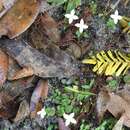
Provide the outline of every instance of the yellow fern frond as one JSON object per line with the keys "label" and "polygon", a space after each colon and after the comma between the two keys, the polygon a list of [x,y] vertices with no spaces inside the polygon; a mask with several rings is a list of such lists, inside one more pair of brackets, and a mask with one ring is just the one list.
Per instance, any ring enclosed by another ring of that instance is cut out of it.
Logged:
{"label": "yellow fern frond", "polygon": [[126,33],[130,34],[130,18],[124,16],[123,18],[122,16],[122,18],[119,22],[123,29],[123,32]]}
{"label": "yellow fern frond", "polygon": [[82,63],[87,64],[92,64],[94,65],[93,70],[93,72],[97,72],[99,74],[111,75],[115,75],[118,76],[122,74],[124,75],[130,67],[130,57],[127,56],[127,55],[120,52],[116,50],[112,52],[111,50],[110,52],[110,50],[106,52],[102,50],[102,51],[96,54],[96,56],[92,56],[92,57],[88,59],[84,59],[82,62]]}

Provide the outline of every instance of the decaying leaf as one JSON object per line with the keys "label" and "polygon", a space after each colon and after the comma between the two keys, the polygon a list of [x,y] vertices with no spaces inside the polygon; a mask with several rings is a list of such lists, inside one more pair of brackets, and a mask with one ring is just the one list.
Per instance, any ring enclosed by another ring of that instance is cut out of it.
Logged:
{"label": "decaying leaf", "polygon": [[53,18],[46,13],[42,14],[44,15],[39,15],[33,24],[28,30],[25,34],[28,43],[35,48],[40,49],[38,50],[45,49],[48,45],[49,44],[54,44],[59,43],[60,37],[60,35],[57,24]]}
{"label": "decaying leaf", "polygon": [[15,80],[26,77],[32,76],[34,73],[32,68],[30,67],[26,67],[24,68],[21,70],[20,70],[17,72],[15,74],[12,78],[9,79],[11,80]]}
{"label": "decaying leaf", "polygon": [[39,2],[36,0],[17,0],[13,6],[0,20],[0,36],[5,35],[6,35],[10,38],[13,38],[19,35],[23,32],[33,23],[39,12]]}
{"label": "decaying leaf", "polygon": [[18,111],[14,120],[16,122],[17,122],[24,119],[28,116],[29,116],[30,112],[29,105],[26,100],[23,100],[20,104]]}
{"label": "decaying leaf", "polygon": [[19,104],[15,101],[13,97],[9,95],[9,93],[4,92],[0,92],[0,117],[2,118],[9,119],[13,119],[11,118],[15,117],[16,113],[18,109]]}
{"label": "decaying leaf", "polygon": [[107,108],[107,103],[109,102],[110,98],[109,94],[108,96],[108,91],[104,89],[99,93],[97,101],[97,106],[96,104],[98,115],[99,120],[100,122],[103,117],[105,112],[106,112]]}
{"label": "decaying leaf", "polygon": [[46,98],[48,94],[48,81],[46,80],[40,80],[37,85],[33,92],[31,99],[30,106],[31,118],[35,118],[37,114],[37,112],[41,110],[43,105],[42,104],[42,100]]}
{"label": "decaying leaf", "polygon": [[82,54],[82,48],[78,45],[74,43],[69,46],[68,51],[69,51],[73,54],[75,58],[80,58]]}
{"label": "decaying leaf", "polygon": [[9,56],[9,64],[7,78],[8,80],[12,79],[13,76],[14,78],[15,73],[20,70],[21,70],[21,68],[18,64],[16,60],[15,60]]}
{"label": "decaying leaf", "polygon": [[124,120],[124,116],[122,116],[117,122],[113,129],[111,130],[122,130]]}
{"label": "decaying leaf", "polygon": [[58,118],[58,127],[59,129],[57,130],[72,130],[67,126],[65,126],[65,124],[62,118]]}
{"label": "decaying leaf", "polygon": [[127,55],[116,50],[114,52],[110,51],[110,50],[106,52],[102,50],[102,51],[96,54],[96,56],[93,56],[89,59],[87,59],[83,60],[83,63],[87,64],[91,64],[95,65],[93,69],[93,71],[99,73],[97,74],[102,74],[104,73],[106,75],[114,75],[118,76],[122,74],[124,75],[130,67],[130,57],[127,56]]}
{"label": "decaying leaf", "polygon": [[[105,112],[108,111],[115,117],[118,118],[120,118],[119,122],[116,123],[119,123],[116,127],[120,124],[121,125],[122,123],[128,127],[130,127],[130,104],[129,101],[128,103],[126,99],[128,99],[130,99],[130,95],[127,95],[128,97],[126,98],[126,96],[125,97],[124,99],[122,95],[122,97],[117,94],[110,92],[105,91],[107,92],[105,93],[104,93],[101,91],[98,96],[97,103],[97,109],[98,115],[104,115]],[[107,100],[104,99],[107,98]],[[103,108],[103,112],[102,110]],[[120,93],[121,95],[121,92]]]}
{"label": "decaying leaf", "polygon": [[46,33],[46,34],[49,38],[50,39],[54,42],[59,42],[60,40],[60,35],[57,24],[53,18],[46,13],[45,12],[41,18],[41,21],[43,28]]}
{"label": "decaying leaf", "polygon": [[7,77],[8,66],[9,62],[8,64],[9,60],[8,62],[9,58],[8,60],[8,55],[1,50],[0,51],[0,85],[2,85],[5,81]]}
{"label": "decaying leaf", "polygon": [[65,77],[69,77],[75,74],[79,71],[78,66],[75,64],[77,63],[76,60],[63,51],[55,47],[56,48],[51,48],[54,46],[52,45],[50,49],[46,49],[46,53],[41,53],[37,50],[34,48],[33,48],[23,41],[21,40],[20,40],[0,39],[0,46],[12,57],[18,62],[21,67],[31,67],[33,70],[35,75],[37,75],[41,77],[58,77],[60,78]]}

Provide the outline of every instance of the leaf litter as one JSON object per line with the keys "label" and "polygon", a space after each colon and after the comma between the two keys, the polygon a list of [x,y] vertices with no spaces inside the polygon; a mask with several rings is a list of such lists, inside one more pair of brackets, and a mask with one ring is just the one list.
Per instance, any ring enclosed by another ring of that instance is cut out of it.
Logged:
{"label": "leaf litter", "polygon": [[[4,119],[12,121],[16,126],[19,121],[24,123],[29,119],[35,130],[35,122],[42,128],[48,130],[56,129],[63,130],[78,129],[76,130],[94,129],[98,130],[96,116],[93,114],[98,114],[99,123],[103,121],[108,112],[119,121],[111,128],[114,130],[121,130],[123,126],[130,127],[130,119],[129,115],[130,105],[130,96],[129,89],[124,89],[113,91],[105,87],[100,89],[107,77],[103,76],[104,81],[100,84],[96,79],[96,83],[90,87],[89,82],[93,81],[97,75],[90,70],[88,66],[81,64],[81,60],[88,54],[94,54],[98,50],[111,49],[114,45],[114,49],[120,48],[124,52],[123,48],[125,48],[129,41],[125,39],[125,34],[129,35],[129,16],[123,17],[119,24],[120,28],[116,27],[117,30],[111,30],[104,24],[106,23],[113,24],[103,20],[102,15],[108,16],[104,14],[98,14],[102,16],[98,17],[96,10],[101,11],[96,7],[106,7],[105,11],[112,12],[113,8],[121,7],[123,14],[125,8],[129,7],[129,1],[125,1],[123,8],[120,5],[121,1],[117,1],[112,7],[102,5],[106,2],[102,1],[92,3],[87,1],[82,6],[77,4],[81,2],[77,1],[65,3],[64,8],[62,8],[65,12],[65,8],[71,8],[76,5],[76,13],[81,16],[79,17],[84,19],[85,23],[90,26],[83,34],[79,34],[74,26],[79,20],[73,22],[72,25],[68,25],[63,19],[60,22],[50,15],[49,10],[51,11],[51,14],[55,15],[53,7],[46,2],[48,1],[30,0],[31,1],[23,0],[4,0],[0,2],[0,58],[0,117]],[[78,122],[78,124],[67,127],[65,125],[62,114],[66,112],[67,110],[67,114],[75,112]],[[121,55],[117,55],[114,53],[120,63],[129,62],[129,53],[125,58]],[[37,112],[43,109],[44,107],[47,114],[43,120],[39,119]],[[101,60],[105,64],[107,60],[98,58],[95,62],[100,62],[97,60]],[[65,87],[74,91],[69,93],[65,91]],[[123,72],[119,64],[118,68],[120,71],[119,75]],[[69,83],[66,80],[71,78],[74,80]],[[61,79],[64,78],[64,84],[61,83],[59,79]],[[113,1],[109,1],[108,5],[112,5]],[[110,59],[116,62],[118,61],[113,59],[107,55]],[[97,111],[93,111],[95,106]],[[64,14],[64,12],[60,12],[62,13],[60,17]],[[99,68],[102,73],[105,72]],[[98,77],[101,81],[102,77]],[[87,94],[91,92],[91,96]],[[31,123],[27,123],[26,127]],[[96,97],[96,92],[99,95]],[[99,128],[102,127],[100,123]],[[124,82],[120,81],[123,85]],[[88,86],[86,88],[82,86]],[[109,65],[108,59],[107,61]]]}

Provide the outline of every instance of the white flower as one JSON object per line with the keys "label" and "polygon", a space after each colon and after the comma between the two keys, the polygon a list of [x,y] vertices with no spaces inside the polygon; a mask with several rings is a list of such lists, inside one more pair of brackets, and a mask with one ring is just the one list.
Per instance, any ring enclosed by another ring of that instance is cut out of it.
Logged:
{"label": "white flower", "polygon": [[116,24],[119,22],[117,21],[122,19],[122,16],[118,15],[118,10],[116,10],[114,14],[110,15],[110,16],[114,21],[115,25]]}
{"label": "white flower", "polygon": [[84,23],[83,19],[82,18],[80,21],[81,22],[74,25],[79,28],[80,33],[81,33],[85,30],[83,29],[86,29],[89,27],[85,24]]}
{"label": "white flower", "polygon": [[41,116],[42,120],[45,116],[46,114],[45,108],[42,108],[42,110],[36,113]]}
{"label": "white flower", "polygon": [[75,119],[74,118],[74,113],[72,113],[69,115],[64,113],[63,116],[64,117],[66,121],[65,122],[66,127],[67,126],[71,123],[76,124],[77,123]]}
{"label": "white flower", "polygon": [[70,14],[65,14],[65,17],[69,19],[69,24],[70,24],[74,21],[72,20],[77,20],[78,18],[77,14],[76,16],[75,14],[75,10],[72,10]]}

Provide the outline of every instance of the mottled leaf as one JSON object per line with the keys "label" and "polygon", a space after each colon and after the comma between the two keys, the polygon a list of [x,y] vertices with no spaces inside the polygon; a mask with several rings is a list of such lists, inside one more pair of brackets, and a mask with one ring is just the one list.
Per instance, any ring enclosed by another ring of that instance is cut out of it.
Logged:
{"label": "mottled leaf", "polygon": [[[34,70],[34,74],[44,78],[47,77],[58,77],[60,78],[65,77],[69,77],[75,74],[79,71],[76,60],[74,59],[66,53],[58,48],[59,47],[54,47],[54,45],[48,45],[48,46],[45,51],[45,53],[41,53],[37,50],[34,48],[33,48],[23,41],[21,40],[14,40],[4,39],[0,39],[0,46],[12,57],[18,62],[21,67],[30,67]],[[52,48],[49,48],[50,47]]]}

